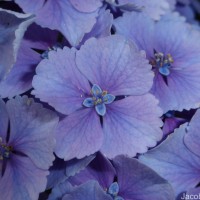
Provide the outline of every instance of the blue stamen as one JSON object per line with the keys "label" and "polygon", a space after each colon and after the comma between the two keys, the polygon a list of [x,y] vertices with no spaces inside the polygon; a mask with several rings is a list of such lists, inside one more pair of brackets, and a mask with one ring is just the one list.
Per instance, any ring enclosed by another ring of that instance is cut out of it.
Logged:
{"label": "blue stamen", "polygon": [[166,55],[166,56],[162,53],[159,52],[158,54],[155,50],[154,56],[155,54],[155,58],[154,60],[150,62],[153,66],[154,67],[158,68],[158,69],[161,75],[162,74],[163,76],[167,76],[171,73],[170,72],[171,65],[174,61],[171,55],[169,54]]}
{"label": "blue stamen", "polygon": [[107,192],[114,200],[123,200],[125,199],[120,196],[118,196],[119,190],[119,186],[117,182],[113,182],[110,186]]}
{"label": "blue stamen", "polygon": [[107,91],[102,91],[102,90],[98,85],[94,84],[92,87],[91,91],[92,97],[87,98],[83,101],[83,105],[86,107],[95,107],[96,112],[101,116],[104,116],[106,113],[106,108],[105,104],[109,104],[113,102],[115,100],[115,96],[107,93]]}

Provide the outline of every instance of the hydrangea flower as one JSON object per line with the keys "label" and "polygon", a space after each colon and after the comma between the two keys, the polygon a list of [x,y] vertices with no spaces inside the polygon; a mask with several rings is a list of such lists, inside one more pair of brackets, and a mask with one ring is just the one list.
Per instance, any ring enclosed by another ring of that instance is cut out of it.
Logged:
{"label": "hydrangea flower", "polygon": [[113,160],[113,164],[102,155],[98,153],[95,159],[83,170],[74,176],[69,178],[68,180],[55,187],[52,191],[52,193],[48,199],[51,200],[59,198],[63,200],[73,197],[75,199],[79,199],[82,195],[91,196],[84,199],[92,199],[90,189],[85,186],[96,182],[99,188],[100,194],[96,193],[95,195],[95,199],[102,199],[98,197],[103,194],[106,199],[125,200],[132,199],[136,200],[143,199],[141,200],[154,199],[163,199],[170,200],[174,199],[173,191],[170,185],[162,178],[152,170],[148,167],[139,162],[137,159],[129,158],[122,156],[118,156]]}
{"label": "hydrangea flower", "polygon": [[98,17],[99,10],[102,5],[102,0],[89,0],[85,1],[79,0],[47,0],[49,1],[41,0],[31,1],[17,0],[14,1],[22,8],[24,12],[33,13],[36,15],[36,23],[44,27],[60,31],[66,38],[72,46],[76,46],[80,43],[84,36],[84,34],[89,33],[92,29],[96,22],[96,18]]}
{"label": "hydrangea flower", "polygon": [[0,82],[5,79],[5,78],[13,66],[16,60],[17,54],[20,44],[22,38],[27,27],[32,23],[34,19],[32,15],[28,14],[23,14],[7,10],[0,8],[0,36],[1,34],[0,41],[0,50],[1,58],[3,58],[4,59],[0,59]]}
{"label": "hydrangea flower", "polygon": [[45,109],[38,103],[34,103],[33,99],[29,99],[25,96],[21,97],[17,97],[8,101],[6,104],[0,99],[0,125],[1,129],[0,136],[0,187],[1,199],[32,200],[38,199],[39,193],[45,190],[47,182],[48,169],[54,159],[53,151],[55,146],[54,131],[59,119],[52,111]]}
{"label": "hydrangea flower", "polygon": [[[122,34],[136,43],[139,49],[144,50],[155,74],[154,83],[151,91],[159,100],[159,104],[165,113],[170,110],[177,110],[181,111],[184,109],[197,108],[200,101],[200,78],[199,80],[200,72],[199,68],[200,66],[200,36],[199,32],[195,30],[188,24],[183,21],[183,19],[176,14],[170,14],[162,18],[159,22],[155,22],[146,15],[139,13],[135,13],[126,13],[121,17],[117,19],[114,24],[118,34]],[[174,30],[172,31],[166,31],[168,30]]]}
{"label": "hydrangea flower", "polygon": [[[151,168],[160,175],[160,176],[169,181],[173,188],[177,196],[190,189],[195,187],[200,181],[200,157],[196,155],[187,148],[184,142],[184,138],[187,133],[188,129],[188,125],[186,122],[183,126],[182,124],[179,129],[176,129],[174,133],[169,136],[165,141],[155,148],[149,151],[145,154],[139,157],[139,160]],[[190,127],[189,130],[190,132]]]}
{"label": "hydrangea flower", "polygon": [[147,151],[147,147],[155,146],[162,136],[160,128],[163,124],[159,118],[163,112],[157,107],[157,100],[148,92],[151,87],[153,78],[153,74],[147,60],[141,54],[132,43],[119,36],[109,36],[98,40],[94,38],[87,41],[79,50],[65,48],[56,52],[50,52],[49,58],[42,61],[38,66],[36,70],[37,75],[33,78],[33,85],[34,89],[32,93],[42,100],[48,103],[61,113],[68,116],[60,122],[57,131],[57,147],[55,151],[58,157],[68,160],[75,157],[80,158],[100,150],[111,158],[120,154],[126,154],[132,156],[139,152],[141,153]]}

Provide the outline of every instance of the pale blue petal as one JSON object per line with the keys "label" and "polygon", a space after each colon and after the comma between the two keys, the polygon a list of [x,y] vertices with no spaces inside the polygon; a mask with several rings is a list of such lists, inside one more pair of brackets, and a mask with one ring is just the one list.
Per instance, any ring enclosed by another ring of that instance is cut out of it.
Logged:
{"label": "pale blue petal", "polygon": [[101,116],[104,116],[106,112],[106,108],[105,104],[99,104],[95,106],[95,109],[97,113]]}
{"label": "pale blue petal", "polygon": [[162,75],[167,76],[170,74],[170,71],[168,67],[161,67],[160,66],[159,71]]}
{"label": "pale blue petal", "polygon": [[105,104],[109,104],[113,102],[115,100],[115,96],[110,94],[105,94],[107,95],[103,96],[103,100]]}
{"label": "pale blue petal", "polygon": [[114,196],[116,196],[118,194],[119,190],[119,186],[117,182],[113,182],[110,186],[108,190],[108,193]]}
{"label": "pale blue petal", "polygon": [[94,96],[98,96],[102,94],[102,90],[98,85],[94,84],[92,87],[92,92]]}
{"label": "pale blue petal", "polygon": [[87,98],[83,101],[83,105],[86,107],[93,107],[94,105],[94,100],[91,98]]}

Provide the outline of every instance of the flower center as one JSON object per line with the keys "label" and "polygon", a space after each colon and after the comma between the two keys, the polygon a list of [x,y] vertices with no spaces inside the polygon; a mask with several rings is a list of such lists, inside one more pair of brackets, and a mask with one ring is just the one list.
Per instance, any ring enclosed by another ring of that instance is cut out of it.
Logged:
{"label": "flower center", "polygon": [[171,65],[174,61],[171,55],[169,54],[164,55],[163,53],[159,52],[155,52],[154,55],[155,56],[153,61],[150,62],[150,63],[153,67],[158,68],[158,69],[160,73],[161,74],[165,76],[167,76],[171,73],[170,72]]}
{"label": "flower center", "polygon": [[109,95],[107,91],[102,91],[102,90],[98,85],[94,84],[92,87],[91,92],[92,97],[87,98],[83,101],[83,105],[86,107],[95,107],[96,112],[101,116],[104,116],[106,112],[106,108],[105,104],[109,104],[113,102],[115,98],[115,96],[110,94]]}
{"label": "flower center", "polygon": [[0,160],[7,159],[10,157],[10,153],[12,152],[13,148],[10,146],[5,145],[3,142],[2,138],[0,136]]}
{"label": "flower center", "polygon": [[107,192],[114,200],[123,200],[125,199],[120,196],[118,196],[119,190],[119,186],[117,182],[113,182],[110,186]]}

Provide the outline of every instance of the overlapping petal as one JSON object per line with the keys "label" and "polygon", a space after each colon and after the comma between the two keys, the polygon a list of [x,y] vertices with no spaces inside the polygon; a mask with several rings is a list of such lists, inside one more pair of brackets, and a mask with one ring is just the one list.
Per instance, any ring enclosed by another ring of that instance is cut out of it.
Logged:
{"label": "overlapping petal", "polygon": [[88,182],[79,186],[75,188],[69,193],[71,194],[67,194],[61,199],[66,200],[72,200],[76,199],[87,200],[92,200],[90,199],[97,200],[112,200],[112,198],[107,194],[106,193],[99,185],[96,181],[88,181]]}
{"label": "overlapping petal", "polygon": [[41,61],[36,70],[37,75],[33,78],[33,86],[35,90],[32,93],[38,97],[43,101],[47,102],[57,110],[62,113],[67,115],[73,112],[82,107],[82,102],[83,104],[84,99],[90,91],[90,87],[89,82],[85,78],[78,70],[75,64],[75,54],[76,50],[65,47],[63,50],[59,49],[55,52],[49,52],[49,59],[45,59]]}
{"label": "overlapping petal", "polygon": [[90,155],[94,153],[99,150],[102,144],[103,138],[103,134],[99,118],[97,114],[96,114],[94,110],[89,108],[90,109],[83,109],[75,112],[71,114],[60,122],[56,131],[57,146],[56,147],[55,152],[59,158],[64,158],[64,160],[69,160],[76,157],[77,158],[82,158],[88,155]]}
{"label": "overlapping petal", "polygon": [[2,81],[7,75],[13,66],[16,60],[17,54],[20,44],[22,38],[27,28],[34,20],[33,16],[29,14],[25,14],[17,13],[12,11],[6,10],[0,8],[0,19],[1,17],[0,26],[0,36],[1,34],[0,43],[0,52],[2,58],[4,58],[0,60],[0,81]]}
{"label": "overlapping petal", "polygon": [[29,200],[37,200],[39,196],[39,193],[45,190],[46,185],[47,181],[46,176],[48,175],[48,171],[37,168],[33,163],[30,158],[15,155],[11,158],[13,159],[7,163],[6,169],[4,174],[3,177],[0,177],[0,188],[1,198],[4,199],[11,199],[20,200],[24,199]]}
{"label": "overlapping petal", "polygon": [[54,30],[58,30],[63,33],[63,34],[67,39],[72,46],[77,46],[81,41],[84,36],[84,34],[90,32],[92,28],[96,22],[96,18],[98,15],[98,9],[94,11],[86,13],[78,11],[77,9],[73,7],[69,0],[48,0],[44,5],[36,14],[37,18],[36,22],[40,25],[44,27],[47,27]]}
{"label": "overlapping petal", "polygon": [[48,110],[44,108],[39,104],[34,102],[33,99],[29,99],[25,96],[21,97],[17,97],[8,101],[6,105],[10,121],[10,130],[9,145],[13,146],[14,150],[22,153],[29,157],[36,166],[42,169],[48,169],[54,159],[53,151],[55,146],[54,132],[58,122],[58,118],[53,111]]}
{"label": "overlapping petal", "polygon": [[186,130],[187,124],[184,124],[171,135],[162,143],[157,147],[151,150],[144,155],[140,156],[140,160],[145,164],[149,166],[161,176],[167,180],[172,186],[177,196],[182,192],[186,191],[191,188],[195,187],[200,181],[200,158],[191,152],[185,145],[183,140]]}
{"label": "overlapping petal", "polygon": [[175,198],[173,190],[169,183],[164,179],[162,178],[150,168],[141,163],[136,159],[132,159],[124,156],[119,156],[115,158],[114,157],[113,163],[116,170],[118,180],[119,188],[119,195],[123,197],[124,199],[145,200],[154,199],[171,200]]}
{"label": "overlapping petal", "polygon": [[92,84],[98,84],[103,90],[107,90],[110,94],[117,95],[140,95],[148,92],[152,85],[152,81],[153,75],[150,69],[150,66],[147,61],[139,52],[135,46],[126,39],[120,36],[111,36],[107,37],[98,39],[91,39],[86,42],[77,53],[77,57],[76,61],[78,69],[83,73]]}
{"label": "overlapping petal", "polygon": [[187,147],[193,152],[199,156],[200,156],[200,147],[199,142],[200,136],[199,132],[200,128],[200,110],[197,110],[197,111],[193,117],[190,123],[189,124],[188,131],[186,135],[185,136],[184,141]]}
{"label": "overlapping petal", "polygon": [[136,155],[136,153],[142,153],[146,152],[148,147],[153,147],[162,137],[162,133],[160,127],[162,126],[162,122],[159,118],[162,114],[161,109],[157,105],[158,101],[150,94],[145,95],[141,96],[128,97],[122,100],[117,101],[107,106],[107,112],[104,118],[103,124],[104,138],[103,147],[102,145],[101,150],[107,157],[112,158],[118,155],[123,154],[128,155],[132,157]]}

